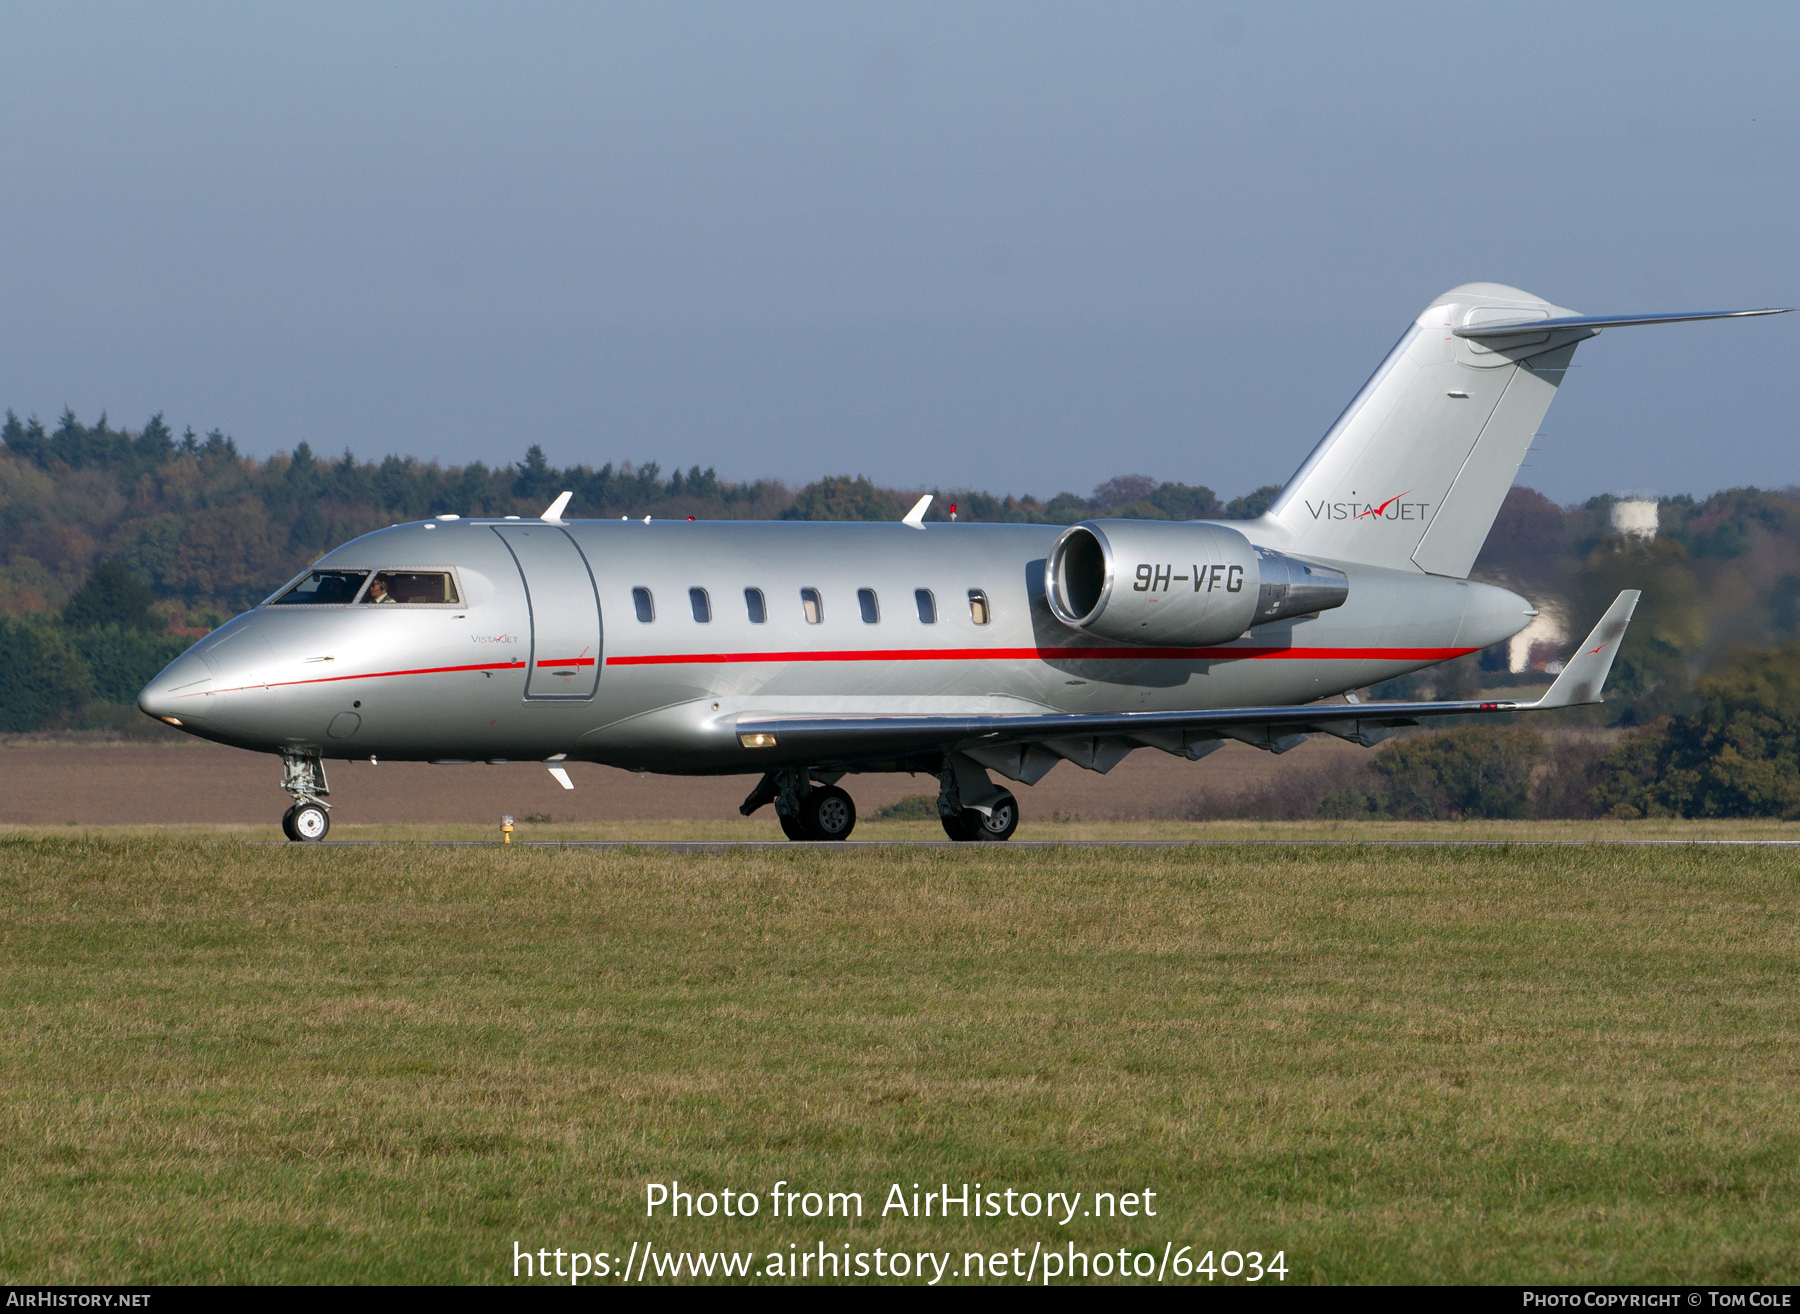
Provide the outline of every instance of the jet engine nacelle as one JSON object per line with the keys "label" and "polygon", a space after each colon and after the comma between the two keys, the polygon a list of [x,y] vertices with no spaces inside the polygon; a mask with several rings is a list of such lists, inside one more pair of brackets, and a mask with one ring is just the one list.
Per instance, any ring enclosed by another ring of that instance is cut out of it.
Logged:
{"label": "jet engine nacelle", "polygon": [[1068,528],[1057,540],[1048,558],[1047,596],[1053,613],[1066,624],[1114,641],[1167,646],[1205,646],[1229,642],[1255,626],[1343,605],[1349,591],[1344,572],[1253,545],[1239,531],[1208,522],[1119,521],[1087,521]]}

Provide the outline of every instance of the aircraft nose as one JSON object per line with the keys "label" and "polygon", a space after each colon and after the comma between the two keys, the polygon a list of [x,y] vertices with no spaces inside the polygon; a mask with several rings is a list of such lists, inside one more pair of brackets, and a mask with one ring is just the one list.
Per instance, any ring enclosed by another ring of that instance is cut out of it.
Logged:
{"label": "aircraft nose", "polygon": [[178,658],[153,679],[138,695],[138,707],[147,715],[176,725],[206,719],[213,680],[212,673],[200,657],[190,652]]}

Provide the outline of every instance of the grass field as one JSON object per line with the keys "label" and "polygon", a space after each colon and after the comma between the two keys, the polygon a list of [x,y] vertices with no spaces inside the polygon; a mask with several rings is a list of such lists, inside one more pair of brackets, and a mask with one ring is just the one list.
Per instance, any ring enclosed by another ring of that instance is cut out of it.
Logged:
{"label": "grass field", "polygon": [[[1279,841],[1380,842],[1397,840],[1603,842],[1728,840],[1780,840],[1800,844],[1800,822],[1774,820],[1494,821],[1451,822],[1094,820],[1023,818],[1014,838],[1025,842],[1152,840],[1208,843]],[[769,808],[755,818],[518,823],[514,842],[699,840],[713,842],[783,842],[784,838]],[[0,839],[25,839],[151,837],[209,842],[285,842],[277,823],[260,825],[33,825],[0,823]],[[498,825],[405,823],[368,825],[332,824],[329,841],[499,841]],[[946,837],[938,821],[859,820],[852,842],[944,842]]]}
{"label": "grass field", "polygon": [[[510,1281],[514,1245],[623,1253],[637,1240],[674,1250],[907,1249],[1109,1248],[1284,1251],[1289,1281],[1792,1282],[1800,1279],[1800,865],[1782,849],[1553,848],[807,849],[685,855],[636,850],[260,847],[162,831],[122,836],[49,828],[0,840],[0,1282]],[[1027,1190],[1157,1191],[1155,1219],[880,1218],[890,1182]],[[644,1183],[675,1179],[692,1189],[861,1191],[862,1222],[644,1218]]]}

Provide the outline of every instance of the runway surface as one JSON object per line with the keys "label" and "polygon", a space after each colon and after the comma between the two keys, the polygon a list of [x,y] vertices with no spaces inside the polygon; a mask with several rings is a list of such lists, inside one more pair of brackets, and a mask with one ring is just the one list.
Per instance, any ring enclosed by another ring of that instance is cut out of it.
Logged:
{"label": "runway surface", "polygon": [[[991,851],[1086,848],[1154,849],[1276,847],[1483,848],[1536,847],[1800,847],[1800,840],[1736,839],[1596,839],[1590,840],[1418,839],[1370,839],[1340,840],[1299,838],[1247,840],[1080,840],[1010,841],[990,845],[972,842],[894,840],[818,842],[802,841],[513,841],[510,845],[496,840],[327,840],[298,848],[373,847],[400,845],[439,847],[630,849],[683,853],[808,849],[839,851],[900,848]],[[264,845],[291,847],[291,841],[256,841]]]}

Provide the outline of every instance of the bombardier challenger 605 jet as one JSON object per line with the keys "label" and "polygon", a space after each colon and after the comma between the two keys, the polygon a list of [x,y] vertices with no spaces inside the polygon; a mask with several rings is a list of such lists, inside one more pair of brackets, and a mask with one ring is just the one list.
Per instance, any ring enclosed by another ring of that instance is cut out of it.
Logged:
{"label": "bombardier challenger 605 jet", "polygon": [[754,775],[744,815],[770,803],[790,839],[844,840],[856,810],[840,780],[865,772],[921,772],[937,778],[943,828],[955,840],[1007,840],[1019,822],[1016,799],[989,774],[1031,784],[1064,759],[1101,773],[1141,746],[1196,759],[1234,740],[1279,753],[1320,732],[1370,746],[1427,716],[1530,710],[1597,702],[1638,595],[1621,593],[1551,687],[1535,702],[1360,702],[1352,691],[1507,640],[1536,614],[1525,597],[1466,578],[1578,344],[1608,327],[1780,313],[1776,310],[1585,317],[1504,285],[1475,283],[1446,292],[1419,315],[1259,520],[1238,523],[1095,520],[1068,527],[924,522],[927,497],[900,523],[565,521],[566,492],[537,520],[440,517],[372,532],[334,550],[262,604],[203,638],[142,690],[141,710],[197,736],[282,757],[289,838],[316,842],[330,827],[325,760],[542,761],[566,788],[568,760],[660,773]]}

